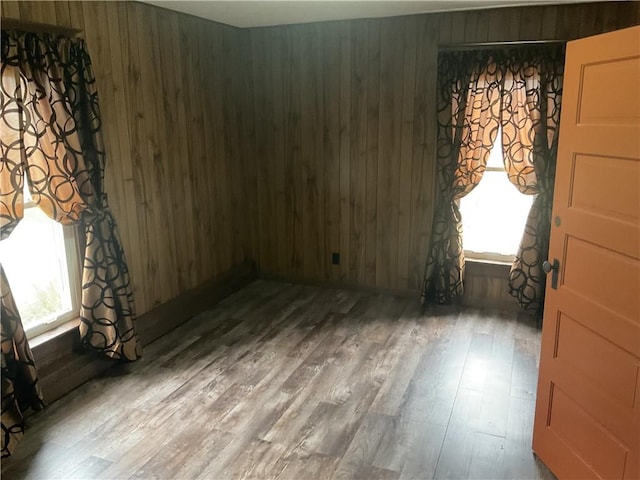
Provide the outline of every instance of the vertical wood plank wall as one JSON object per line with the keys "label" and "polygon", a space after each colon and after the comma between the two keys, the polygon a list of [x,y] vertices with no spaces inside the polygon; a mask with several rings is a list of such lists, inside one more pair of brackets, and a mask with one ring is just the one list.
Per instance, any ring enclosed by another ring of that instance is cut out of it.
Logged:
{"label": "vertical wood plank wall", "polygon": [[246,164],[253,156],[253,143],[246,140],[251,137],[253,115],[243,115],[253,109],[250,98],[251,76],[248,35],[238,29],[139,3],[128,2],[18,2],[2,0],[2,19],[14,19],[80,29],[90,51],[97,80],[107,154],[106,189],[123,241],[134,288],[138,314],[142,314],[242,262],[245,257],[254,258],[255,225],[250,212],[255,209],[255,168]]}
{"label": "vertical wood plank wall", "polygon": [[[437,55],[440,45],[519,40],[567,40],[640,23],[640,3],[611,2],[576,5],[516,8],[248,29],[237,29],[139,3],[125,2],[19,2],[2,0],[2,17],[82,29],[91,53],[97,77],[107,151],[107,189],[127,253],[139,313],[143,313],[249,257],[256,259],[262,273],[415,292],[421,284],[433,213],[433,184]],[[468,284],[482,292],[505,287],[492,278],[490,287],[470,277]],[[340,252],[340,265],[331,265],[331,252]]]}
{"label": "vertical wood plank wall", "polygon": [[[449,13],[250,29],[254,71],[253,83],[259,215],[259,267],[262,272],[285,277],[344,282],[385,289],[416,291],[421,287],[433,212],[433,185],[435,146],[435,93],[438,47],[444,45],[504,41],[547,40],[569,40],[640,23],[640,5],[630,1],[591,4],[498,9],[460,13]],[[470,296],[493,296],[502,303],[507,291],[506,279],[476,277],[486,269],[469,269],[466,282]],[[340,252],[340,265],[332,265],[332,252]]]}

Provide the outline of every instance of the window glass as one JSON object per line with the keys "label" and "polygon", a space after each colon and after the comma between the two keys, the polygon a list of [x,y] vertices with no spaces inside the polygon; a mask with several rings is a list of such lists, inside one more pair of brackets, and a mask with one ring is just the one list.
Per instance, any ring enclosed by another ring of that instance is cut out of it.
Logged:
{"label": "window glass", "polygon": [[495,145],[491,152],[483,178],[473,191],[460,200],[460,210],[462,215],[463,231],[463,245],[466,255],[470,258],[482,256],[477,254],[488,254],[488,260],[493,255],[495,259],[510,260],[516,254],[524,229],[527,217],[535,196],[521,194],[509,180],[504,166],[499,132]]}
{"label": "window glass", "polygon": [[24,217],[9,237],[0,243],[0,258],[25,329],[30,336],[43,332],[61,322],[77,316],[77,280],[73,272],[77,264],[75,242],[74,227],[65,227],[47,217],[45,213],[32,203],[27,203],[32,199],[28,195],[25,199]]}

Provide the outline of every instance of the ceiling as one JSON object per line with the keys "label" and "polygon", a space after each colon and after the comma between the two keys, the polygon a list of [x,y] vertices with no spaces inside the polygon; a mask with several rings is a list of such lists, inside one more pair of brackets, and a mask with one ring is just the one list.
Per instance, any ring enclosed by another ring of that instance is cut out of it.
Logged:
{"label": "ceiling", "polygon": [[334,20],[397,16],[413,14],[501,7],[530,5],[574,3],[582,3],[595,0],[538,0],[534,1],[504,0],[458,0],[442,1],[422,0],[406,1],[362,0],[358,1],[342,0],[319,1],[309,0],[281,1],[277,0],[193,1],[182,1],[178,0],[168,1],[143,1],[153,5],[238,27],[255,27]]}

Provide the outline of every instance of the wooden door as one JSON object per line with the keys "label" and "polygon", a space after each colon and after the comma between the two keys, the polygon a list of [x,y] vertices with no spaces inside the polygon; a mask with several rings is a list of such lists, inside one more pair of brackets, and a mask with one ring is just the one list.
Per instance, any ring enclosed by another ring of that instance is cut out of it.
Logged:
{"label": "wooden door", "polygon": [[548,274],[533,444],[534,451],[558,478],[597,478],[636,479],[640,478],[640,186],[640,26],[570,42],[567,51],[549,261],[558,260],[557,288],[552,288],[552,273]]}

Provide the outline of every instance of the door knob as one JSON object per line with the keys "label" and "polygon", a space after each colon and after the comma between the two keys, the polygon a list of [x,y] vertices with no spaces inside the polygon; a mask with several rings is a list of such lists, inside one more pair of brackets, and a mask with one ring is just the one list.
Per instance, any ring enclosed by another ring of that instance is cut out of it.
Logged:
{"label": "door knob", "polygon": [[547,274],[553,270],[552,279],[552,285],[551,285],[553,289],[557,289],[558,276],[559,266],[559,261],[555,258],[551,264],[548,260],[543,261],[542,267],[543,271]]}

